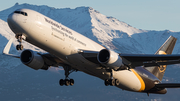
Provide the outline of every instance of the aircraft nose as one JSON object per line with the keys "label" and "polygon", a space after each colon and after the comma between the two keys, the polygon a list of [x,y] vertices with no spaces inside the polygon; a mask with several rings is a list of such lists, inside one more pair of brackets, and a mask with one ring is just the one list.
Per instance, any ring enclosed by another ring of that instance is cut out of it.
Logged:
{"label": "aircraft nose", "polygon": [[21,30],[19,28],[19,24],[17,20],[17,15],[15,14],[13,13],[15,12],[11,13],[8,17],[7,22],[10,28],[14,33],[15,34],[19,34]]}
{"label": "aircraft nose", "polygon": [[16,15],[15,17],[14,13],[12,13],[8,16],[7,23],[8,21],[8,25],[12,25],[15,21],[16,19]]}

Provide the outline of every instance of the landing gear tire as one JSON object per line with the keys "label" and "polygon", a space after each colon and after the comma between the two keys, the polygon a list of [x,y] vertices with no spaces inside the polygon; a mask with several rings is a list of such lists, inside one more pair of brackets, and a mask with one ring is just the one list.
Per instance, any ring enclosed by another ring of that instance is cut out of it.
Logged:
{"label": "landing gear tire", "polygon": [[59,83],[60,85],[61,86],[66,85],[67,86],[72,85],[70,86],[74,85],[74,80],[72,79],[68,80],[70,79],[64,79],[66,80],[60,79]]}
{"label": "landing gear tire", "polygon": [[59,82],[60,86],[63,86],[64,84],[64,80],[62,79],[61,78]]}
{"label": "landing gear tire", "polygon": [[70,79],[70,85],[73,86],[74,84],[74,80],[72,79]]}
{"label": "landing gear tire", "polygon": [[113,86],[115,86],[115,80],[113,79],[110,80],[110,85]]}
{"label": "landing gear tire", "polygon": [[17,45],[16,48],[18,50],[23,50],[23,45]]}
{"label": "landing gear tire", "polygon": [[115,84],[117,87],[120,83],[118,79],[115,79]]}
{"label": "landing gear tire", "polygon": [[70,80],[66,79],[65,80],[65,85],[68,86],[70,85]]}
{"label": "landing gear tire", "polygon": [[111,85],[112,86],[118,86],[120,84],[119,80],[115,79],[106,79],[104,82],[105,86]]}
{"label": "landing gear tire", "polygon": [[109,86],[109,80],[107,78],[104,83],[106,85],[104,86]]}

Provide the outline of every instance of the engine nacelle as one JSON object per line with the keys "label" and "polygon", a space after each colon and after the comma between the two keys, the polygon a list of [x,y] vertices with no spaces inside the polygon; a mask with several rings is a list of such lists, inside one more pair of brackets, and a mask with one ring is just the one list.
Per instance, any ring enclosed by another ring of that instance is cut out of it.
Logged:
{"label": "engine nacelle", "polygon": [[35,52],[31,50],[24,50],[21,54],[20,58],[22,63],[33,69],[37,70],[40,69],[46,69],[49,67],[44,64],[44,61],[42,57],[42,56],[39,55]]}
{"label": "engine nacelle", "polygon": [[104,49],[100,51],[97,57],[99,62],[103,65],[110,68],[111,69],[112,69],[116,70],[120,68],[122,64],[122,60],[118,53],[115,52],[110,50]]}

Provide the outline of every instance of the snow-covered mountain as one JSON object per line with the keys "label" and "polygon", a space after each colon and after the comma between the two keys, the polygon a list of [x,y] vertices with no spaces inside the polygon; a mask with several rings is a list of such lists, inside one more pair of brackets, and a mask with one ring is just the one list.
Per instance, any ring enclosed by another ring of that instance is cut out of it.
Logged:
{"label": "snow-covered mountain", "polygon": [[[177,100],[172,89],[166,96],[153,95],[150,97],[148,97],[144,94],[134,93],[121,90],[115,87],[105,87],[103,83],[100,79],[81,73],[72,73],[73,77],[77,83],[72,87],[59,87],[58,82],[59,78],[64,78],[63,71],[54,69],[50,69],[49,71],[41,71],[43,70],[36,71],[22,65],[19,60],[4,56],[0,52],[0,99],[13,101],[26,100],[50,100],[54,101],[65,100],[88,100],[103,100],[136,100],[147,101],[149,100],[154,101],[169,100],[168,97],[171,96],[170,98],[175,97],[174,100]],[[14,6],[0,12],[0,51],[2,51],[4,47],[10,38],[14,37],[14,33],[10,29],[6,21],[8,15],[17,9],[26,8],[35,10],[55,20],[72,29],[105,46],[118,52],[125,53],[149,53],[153,54],[164,42],[170,35],[172,35],[180,40],[180,32],[174,32],[169,30],[159,31],[154,31],[137,29],[117,19],[112,17],[108,17],[104,15],[90,7],[77,7],[76,9],[72,9],[68,8],[58,9],[46,6],[40,6],[25,4],[21,4],[16,3]],[[179,74],[178,70],[179,68],[177,64],[168,69],[163,80],[165,82],[180,82]],[[42,52],[45,52],[37,47],[36,47],[25,42],[23,42],[24,47],[30,49]],[[174,50],[173,54],[180,53],[180,41],[178,40]],[[19,43],[14,40],[14,46],[12,46],[11,53],[20,54],[15,49],[15,45]],[[180,89],[176,89],[175,92],[180,93]],[[8,98],[12,95],[15,99]],[[130,99],[129,96],[133,96]]]}
{"label": "snow-covered mountain", "polygon": [[[1,19],[6,22],[8,15],[17,9],[26,8],[35,10],[59,22],[72,29],[80,33],[97,42],[107,47],[122,53],[154,53],[170,35],[172,35],[177,38],[180,37],[179,32],[174,32],[169,30],[159,31],[153,31],[137,29],[117,19],[112,17],[108,17],[104,15],[90,7],[78,7],[75,9],[66,8],[62,9],[56,9],[51,7],[45,6],[40,6],[25,4],[19,5],[17,2],[14,6],[8,9],[4,10],[0,12],[0,19]],[[174,52],[176,53],[180,52],[177,47]],[[176,47],[177,45],[178,47],[179,41],[178,40]]]}

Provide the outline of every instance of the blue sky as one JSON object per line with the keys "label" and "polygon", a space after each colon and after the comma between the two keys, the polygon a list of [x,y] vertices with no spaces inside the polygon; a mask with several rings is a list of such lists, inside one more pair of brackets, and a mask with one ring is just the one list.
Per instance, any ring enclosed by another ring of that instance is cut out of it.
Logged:
{"label": "blue sky", "polygon": [[107,16],[111,16],[116,18],[121,21],[125,22],[136,28],[140,29],[151,30],[171,30],[180,32],[180,0],[3,0],[0,5],[0,11],[8,8],[12,6],[17,2],[20,4],[25,3],[27,3],[35,5],[46,5],[51,7],[60,8],[75,8],[81,6],[88,6],[93,8],[103,14]]}

